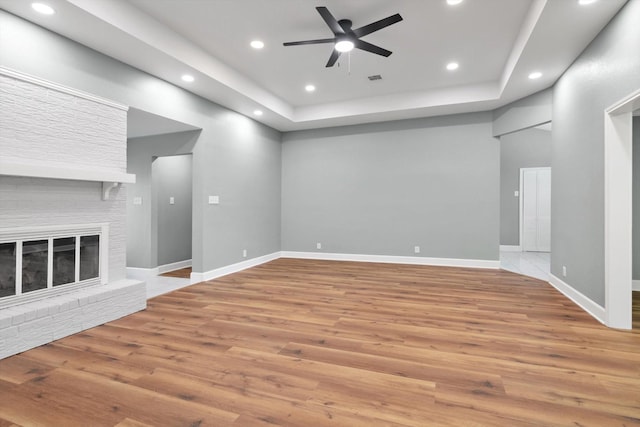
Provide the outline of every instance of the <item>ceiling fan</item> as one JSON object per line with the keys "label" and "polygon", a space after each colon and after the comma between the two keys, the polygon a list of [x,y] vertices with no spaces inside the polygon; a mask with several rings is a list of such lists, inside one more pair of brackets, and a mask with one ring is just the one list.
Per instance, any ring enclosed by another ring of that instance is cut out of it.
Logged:
{"label": "ceiling fan", "polygon": [[336,62],[342,53],[347,52],[355,48],[386,57],[390,56],[392,52],[375,45],[362,40],[360,38],[403,20],[400,14],[396,14],[364,26],[356,29],[352,29],[352,21],[347,19],[336,20],[326,7],[316,7],[316,9],[334,34],[333,38],[288,42],[283,43],[284,46],[289,46],[330,43],[334,43],[334,49],[325,67],[332,67]]}

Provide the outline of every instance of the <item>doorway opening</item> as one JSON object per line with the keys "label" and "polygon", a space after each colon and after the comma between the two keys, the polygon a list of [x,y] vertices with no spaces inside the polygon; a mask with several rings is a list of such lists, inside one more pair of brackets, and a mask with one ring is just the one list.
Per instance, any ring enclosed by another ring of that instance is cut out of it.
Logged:
{"label": "doorway opening", "polygon": [[548,281],[550,268],[550,177],[551,155],[551,122],[500,136],[501,177],[500,228],[500,265],[502,269]]}
{"label": "doorway opening", "polygon": [[128,115],[127,172],[136,174],[136,183],[127,186],[127,276],[147,282],[147,299],[191,284],[190,271],[178,277],[163,277],[163,273],[192,267],[194,249],[193,192],[193,152],[200,133],[199,128],[147,112],[131,108]]}
{"label": "doorway opening", "polygon": [[633,216],[632,212],[633,194],[633,112],[640,109],[640,90],[637,90],[604,111],[605,192],[605,292],[604,323],[611,328],[632,329],[632,288],[633,244],[632,231]]}

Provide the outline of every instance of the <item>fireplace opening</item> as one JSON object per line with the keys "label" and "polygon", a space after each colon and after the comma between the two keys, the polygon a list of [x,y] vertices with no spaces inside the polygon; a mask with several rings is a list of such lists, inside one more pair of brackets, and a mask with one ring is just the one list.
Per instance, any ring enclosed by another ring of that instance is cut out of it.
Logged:
{"label": "fireplace opening", "polygon": [[55,294],[57,290],[63,291],[68,288],[101,283],[101,252],[105,251],[106,245],[102,238],[106,231],[106,226],[79,226],[79,229],[69,230],[56,229],[48,231],[40,229],[35,230],[0,230],[0,307],[10,305],[11,302],[29,301]]}

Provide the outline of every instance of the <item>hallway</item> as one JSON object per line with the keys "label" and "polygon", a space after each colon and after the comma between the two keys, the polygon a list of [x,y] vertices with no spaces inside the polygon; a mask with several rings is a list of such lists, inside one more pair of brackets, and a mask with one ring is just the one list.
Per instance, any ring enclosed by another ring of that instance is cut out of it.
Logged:
{"label": "hallway", "polygon": [[514,272],[528,276],[537,278],[546,282],[549,280],[550,266],[550,252],[516,252],[500,251],[500,268],[506,270]]}

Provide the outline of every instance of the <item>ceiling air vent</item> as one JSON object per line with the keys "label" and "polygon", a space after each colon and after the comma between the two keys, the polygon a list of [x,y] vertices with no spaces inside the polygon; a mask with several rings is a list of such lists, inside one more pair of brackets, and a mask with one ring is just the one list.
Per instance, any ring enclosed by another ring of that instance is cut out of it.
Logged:
{"label": "ceiling air vent", "polygon": [[367,78],[371,81],[381,80],[382,78],[382,76],[380,75],[372,75]]}

